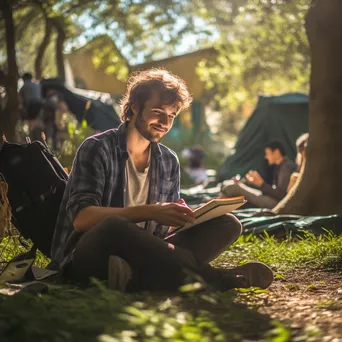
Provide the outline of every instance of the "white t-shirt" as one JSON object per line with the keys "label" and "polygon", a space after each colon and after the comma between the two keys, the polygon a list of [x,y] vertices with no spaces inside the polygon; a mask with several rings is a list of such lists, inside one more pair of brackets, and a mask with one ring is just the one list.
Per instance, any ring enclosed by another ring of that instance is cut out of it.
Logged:
{"label": "white t-shirt", "polygon": [[[127,186],[125,194],[124,203],[125,207],[129,207],[147,204],[149,188],[150,180],[150,167],[151,151],[150,149],[148,159],[147,166],[143,172],[138,171],[134,164],[130,154],[126,162],[125,170],[126,184]],[[144,229],[145,226],[145,222],[140,222],[136,224]]]}

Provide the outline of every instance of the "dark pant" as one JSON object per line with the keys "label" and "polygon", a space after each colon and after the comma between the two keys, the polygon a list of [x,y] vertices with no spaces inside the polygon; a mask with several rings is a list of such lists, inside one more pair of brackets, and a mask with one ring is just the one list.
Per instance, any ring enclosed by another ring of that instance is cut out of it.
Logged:
{"label": "dark pant", "polygon": [[192,228],[176,234],[165,241],[143,230],[134,223],[122,217],[113,217],[105,219],[84,234],[77,245],[69,272],[73,280],[84,282],[92,277],[102,280],[108,279],[108,264],[110,255],[118,256],[126,260],[130,265],[133,271],[133,279],[134,287],[140,290],[160,290],[177,288],[184,280],[184,268],[199,274],[208,267],[208,263],[214,259],[236,240],[241,233],[241,224],[233,215],[229,214],[198,225]]}

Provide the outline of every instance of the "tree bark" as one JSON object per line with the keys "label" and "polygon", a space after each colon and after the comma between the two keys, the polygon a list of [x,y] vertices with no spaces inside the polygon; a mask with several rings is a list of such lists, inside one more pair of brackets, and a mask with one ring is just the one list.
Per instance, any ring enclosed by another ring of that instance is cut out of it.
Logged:
{"label": "tree bark", "polygon": [[4,77],[4,84],[7,96],[7,101],[4,110],[0,110],[0,131],[5,134],[8,140],[16,141],[16,133],[15,129],[19,114],[19,105],[17,88],[18,70],[16,59],[15,42],[15,30],[13,16],[13,12],[10,0],[4,0],[0,3],[5,25],[6,46],[7,56],[7,70]]}
{"label": "tree bark", "polygon": [[66,37],[66,35],[63,26],[60,21],[63,20],[60,18],[54,18],[53,22],[54,26],[57,31],[56,50],[56,62],[58,75],[64,82],[65,78],[65,72],[64,57],[63,53],[64,49],[64,45]]}
{"label": "tree bark", "polygon": [[45,32],[44,37],[39,47],[35,61],[35,75],[36,79],[40,80],[42,77],[42,64],[45,51],[50,41],[52,30],[52,25],[51,21],[47,16],[45,19]]}
{"label": "tree bark", "polygon": [[310,44],[311,56],[310,98],[309,111],[309,139],[306,164],[302,179],[294,195],[279,213],[290,213],[306,215],[319,215],[342,214],[342,160],[341,156],[342,140],[342,44],[342,23],[341,19],[342,7],[342,0],[319,0],[313,2],[306,18],[306,30]]}

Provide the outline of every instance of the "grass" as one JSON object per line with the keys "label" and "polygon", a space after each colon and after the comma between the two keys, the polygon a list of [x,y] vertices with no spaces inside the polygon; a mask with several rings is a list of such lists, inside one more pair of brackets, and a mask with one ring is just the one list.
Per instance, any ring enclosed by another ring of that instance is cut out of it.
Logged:
{"label": "grass", "polygon": [[[94,281],[94,285],[85,291],[68,286],[53,286],[48,294],[38,294],[23,292],[11,297],[0,297],[0,338],[1,342],[12,341],[49,341],[54,342],[75,341],[122,342],[145,341],[234,341],[249,340],[273,342],[290,341],[291,331],[278,321],[274,321],[269,317],[246,305],[236,303],[237,292],[233,290],[223,293],[194,292],[188,286],[187,291],[174,294],[159,294],[145,293],[129,295],[107,290],[100,282]],[[342,260],[342,238],[328,234],[321,238],[308,234],[305,238],[297,240],[280,241],[268,236],[262,239],[251,236],[239,239],[235,245],[220,256],[213,264],[224,267],[245,263],[250,260],[259,260],[270,264],[276,272],[276,278],[281,279],[282,273],[292,269],[324,267],[330,269],[336,269]],[[13,246],[13,239],[4,239],[0,245],[0,250],[4,251],[2,259],[9,259],[14,251],[23,250],[18,246]],[[265,291],[253,290],[252,296],[262,295]],[[48,261],[41,256],[37,259],[40,265]]]}
{"label": "grass", "polygon": [[228,266],[230,262],[234,261],[234,264],[242,264],[251,260],[258,260],[266,263],[272,266],[274,270],[281,271],[286,271],[293,268],[301,268],[306,267],[315,268],[322,267],[328,269],[336,269],[342,266],[342,236],[336,236],[329,232],[324,235],[318,237],[307,231],[304,237],[291,239],[280,241],[273,237],[271,237],[266,234],[264,238],[258,238],[252,235],[245,237],[241,236],[232,249],[229,249],[223,253],[215,260],[214,265],[223,267]]}

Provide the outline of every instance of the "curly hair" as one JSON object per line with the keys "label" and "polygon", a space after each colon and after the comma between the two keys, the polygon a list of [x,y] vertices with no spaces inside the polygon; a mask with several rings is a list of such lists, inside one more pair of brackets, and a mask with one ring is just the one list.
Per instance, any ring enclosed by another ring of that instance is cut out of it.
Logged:
{"label": "curly hair", "polygon": [[162,68],[154,68],[137,72],[131,75],[128,81],[127,91],[120,102],[121,112],[121,117],[122,121],[127,121],[134,115],[131,107],[134,103],[138,105],[139,111],[143,110],[145,102],[150,98],[152,91],[157,91],[161,98],[162,103],[166,105],[177,106],[179,110],[182,110],[188,108],[192,102],[192,98],[184,81],[179,77],[167,70]]}

